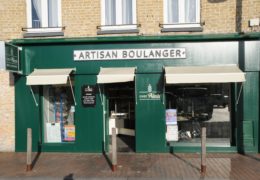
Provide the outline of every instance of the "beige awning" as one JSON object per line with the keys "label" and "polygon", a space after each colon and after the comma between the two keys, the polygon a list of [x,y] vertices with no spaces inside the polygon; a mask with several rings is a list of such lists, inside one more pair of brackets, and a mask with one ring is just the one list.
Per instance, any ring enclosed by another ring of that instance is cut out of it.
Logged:
{"label": "beige awning", "polygon": [[47,85],[62,84],[66,84],[68,79],[68,77],[70,74],[74,69],[35,69],[31,74],[27,76],[27,80],[26,84],[29,85]]}
{"label": "beige awning", "polygon": [[197,83],[223,83],[240,82],[244,82],[245,80],[245,73],[244,73],[235,65],[228,65],[226,66],[203,66],[173,67],[165,67],[165,70],[166,84],[178,84]]}
{"label": "beige awning", "polygon": [[124,68],[126,67],[122,67],[118,68],[101,68],[99,73],[97,77],[97,82],[98,84],[113,83],[127,82],[134,81],[135,73],[135,67],[130,67]]}

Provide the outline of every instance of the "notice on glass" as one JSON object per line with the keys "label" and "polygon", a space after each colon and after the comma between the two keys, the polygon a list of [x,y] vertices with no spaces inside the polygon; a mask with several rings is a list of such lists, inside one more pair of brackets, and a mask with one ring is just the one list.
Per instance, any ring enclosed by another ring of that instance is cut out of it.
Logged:
{"label": "notice on glass", "polygon": [[169,141],[178,141],[178,125],[167,125],[166,140]]}
{"label": "notice on glass", "polygon": [[166,112],[166,125],[170,125],[177,124],[177,110],[175,109],[167,109]]}
{"label": "notice on glass", "polygon": [[47,138],[47,142],[50,143],[60,143],[61,141],[61,134],[60,123],[46,123]]}

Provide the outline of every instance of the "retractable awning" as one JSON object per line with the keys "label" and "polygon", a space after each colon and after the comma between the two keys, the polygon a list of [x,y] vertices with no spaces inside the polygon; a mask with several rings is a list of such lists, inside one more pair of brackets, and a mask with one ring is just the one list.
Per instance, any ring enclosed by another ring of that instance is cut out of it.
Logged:
{"label": "retractable awning", "polygon": [[226,66],[198,66],[176,67],[165,67],[165,70],[166,84],[179,84],[198,83],[223,83],[240,82],[244,82],[245,80],[245,73],[244,73],[235,65],[228,65]]}
{"label": "retractable awning", "polygon": [[127,82],[134,81],[135,73],[135,67],[130,67],[124,68],[126,67],[122,67],[118,68],[101,68],[99,73],[97,77],[97,83],[99,84],[114,83]]}
{"label": "retractable awning", "polygon": [[35,102],[36,106],[38,106],[38,104],[34,95],[32,88],[33,85],[56,85],[67,84],[68,78],[73,98],[74,102],[75,106],[76,104],[76,102],[74,93],[70,77],[70,73],[76,69],[69,68],[67,69],[34,69],[34,70],[31,74],[27,76],[26,85],[29,85]]}
{"label": "retractable awning", "polygon": [[62,84],[66,84],[69,76],[70,74],[74,69],[35,69],[31,74],[27,76],[27,79],[26,84],[29,85],[47,85]]}

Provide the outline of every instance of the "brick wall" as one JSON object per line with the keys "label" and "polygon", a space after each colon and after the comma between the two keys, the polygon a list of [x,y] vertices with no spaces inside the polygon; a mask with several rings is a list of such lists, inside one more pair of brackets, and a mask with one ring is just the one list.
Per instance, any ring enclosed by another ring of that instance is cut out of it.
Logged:
{"label": "brick wall", "polygon": [[14,115],[14,93],[13,76],[7,72],[3,70],[0,70],[0,152],[5,151],[14,151],[15,130]]}
{"label": "brick wall", "polygon": [[13,1],[0,0],[0,40],[10,40],[16,38],[22,38],[21,28],[26,26],[26,5],[25,0],[11,0]]}
{"label": "brick wall", "polygon": [[[260,27],[254,28],[248,27],[248,19],[260,17],[260,0],[201,0],[201,22],[205,22],[202,33],[210,34],[219,33],[234,33],[238,30],[247,32],[254,31],[260,31]],[[101,0],[62,0],[62,25],[66,27],[64,32],[66,37],[80,37],[97,36],[97,28],[100,24],[101,18],[100,11],[101,7],[100,4]],[[21,28],[26,26],[26,0],[14,0],[10,1],[0,0],[0,13],[6,16],[0,16],[0,39],[5,40],[17,38],[22,38],[22,33]],[[164,35],[175,34],[188,34],[186,33],[161,33],[159,24],[163,22],[163,0],[137,0],[137,23],[141,25],[139,35],[156,35],[160,34]]]}

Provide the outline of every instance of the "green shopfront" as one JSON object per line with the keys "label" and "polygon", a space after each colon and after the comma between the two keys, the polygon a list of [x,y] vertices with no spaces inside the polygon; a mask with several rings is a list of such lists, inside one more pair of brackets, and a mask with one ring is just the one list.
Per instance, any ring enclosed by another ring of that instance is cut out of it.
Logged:
{"label": "green shopfront", "polygon": [[205,124],[207,131],[207,150],[213,152],[259,152],[259,105],[260,33],[254,33],[243,35],[234,34],[218,35],[154,36],[116,37],[41,39],[18,39],[11,42],[16,46],[21,47],[20,56],[20,72],[15,74],[15,94],[16,152],[26,151],[26,128],[32,128],[33,136],[33,150],[49,152],[98,152],[109,151],[111,128],[116,127],[119,140],[128,148],[135,152],[198,152],[200,148],[200,127]]}

